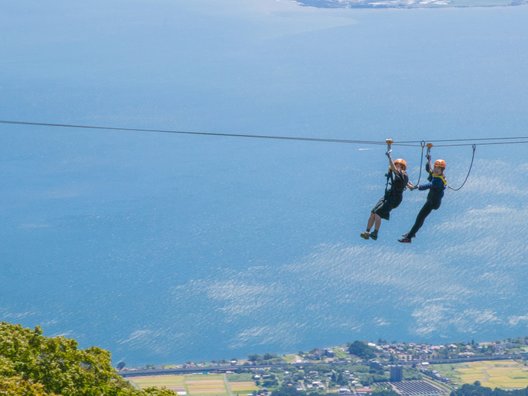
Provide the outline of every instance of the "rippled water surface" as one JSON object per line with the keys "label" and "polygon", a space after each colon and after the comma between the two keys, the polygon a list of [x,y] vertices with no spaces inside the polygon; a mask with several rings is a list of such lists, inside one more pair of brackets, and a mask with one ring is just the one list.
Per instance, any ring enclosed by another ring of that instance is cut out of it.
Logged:
{"label": "rippled water surface", "polygon": [[[124,359],[129,365],[238,357],[265,352],[293,352],[360,339],[451,341],[527,335],[527,222],[525,145],[479,147],[472,175],[462,191],[446,193],[442,207],[431,215],[411,246],[395,242],[411,225],[427,193],[406,191],[403,203],[383,225],[377,242],[360,240],[370,209],[383,193],[386,164],[383,146],[276,141],[0,125],[0,174],[3,192],[0,196],[0,319],[44,328],[47,335],[63,334],[77,338],[82,346],[99,345],[111,350],[115,360]],[[395,140],[526,135],[528,91],[528,7],[415,10],[355,10],[300,7],[293,2],[260,0],[120,1],[80,3],[27,1],[14,3],[0,0],[2,35],[0,42],[0,119],[22,120],[130,127],[379,140],[392,136]],[[447,159],[447,178],[456,187],[469,169],[470,147],[433,149],[433,155]],[[411,180],[418,178],[419,148],[395,147],[395,155],[407,158]]]}

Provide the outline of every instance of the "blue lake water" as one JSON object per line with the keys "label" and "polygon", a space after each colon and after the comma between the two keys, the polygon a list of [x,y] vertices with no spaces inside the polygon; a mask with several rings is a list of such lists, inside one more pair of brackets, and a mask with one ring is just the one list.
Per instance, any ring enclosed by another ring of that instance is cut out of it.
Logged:
{"label": "blue lake water", "polygon": [[[42,326],[46,334],[76,337],[82,346],[101,345],[131,365],[240,357],[263,352],[293,352],[360,339],[416,340],[433,342],[510,337],[528,334],[528,252],[524,240],[527,228],[526,145],[478,147],[474,170],[464,190],[447,193],[440,211],[433,212],[411,246],[397,244],[396,239],[410,228],[426,194],[409,191],[376,242],[360,240],[370,209],[384,191],[385,147],[203,137],[0,125],[0,240],[0,320]],[[64,0],[11,2],[0,0],[2,35],[0,39],[0,119],[205,131],[381,140],[391,136],[396,140],[528,135],[528,7],[397,10],[348,10],[301,7],[292,2],[263,0],[119,1],[74,4]],[[454,186],[462,182],[470,162],[470,147],[433,150],[448,161],[447,177]],[[417,179],[420,152],[417,148],[395,148],[395,154],[409,161],[411,179]]]}

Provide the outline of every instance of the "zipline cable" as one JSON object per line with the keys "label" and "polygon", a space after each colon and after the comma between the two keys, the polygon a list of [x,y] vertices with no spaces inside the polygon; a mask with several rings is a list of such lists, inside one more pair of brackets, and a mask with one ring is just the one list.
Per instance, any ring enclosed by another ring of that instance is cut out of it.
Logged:
{"label": "zipline cable", "polygon": [[[319,142],[332,143],[353,144],[376,145],[384,145],[386,142],[378,141],[358,140],[308,137],[304,137],[273,135],[245,134],[233,133],[223,133],[199,131],[189,131],[175,130],[157,129],[135,128],[116,127],[72,124],[48,123],[5,120],[0,120],[0,124],[36,126],[85,129],[96,130],[105,130],[127,132],[136,132],[159,133],[173,134],[192,135],[211,136],[224,137],[247,138],[264,139],[281,140],[298,141]],[[405,143],[395,143],[395,145],[413,147],[417,144]]]}
{"label": "zipline cable", "polygon": [[[161,133],[191,135],[243,138],[268,139],[298,141],[319,142],[353,144],[378,145],[385,145],[383,141],[362,140],[327,138],[296,136],[268,135],[240,133],[227,133],[203,131],[192,131],[161,129],[137,128],[118,127],[99,125],[65,124],[61,123],[49,123],[28,121],[0,120],[0,124],[13,125],[39,126],[63,128],[69,128],[131,132]],[[528,144],[528,136],[519,136],[515,137],[497,137],[475,138],[443,139],[427,140],[430,142],[437,142],[436,147],[453,147],[493,145]],[[392,144],[396,146],[420,147],[423,141],[413,140],[393,142]]]}
{"label": "zipline cable", "polygon": [[[455,142],[465,142],[488,141],[511,140],[527,140],[528,136],[519,136],[515,137],[497,137],[475,138],[470,138],[448,139],[443,139],[427,140],[430,142],[438,142],[442,143]],[[415,141],[400,141],[400,143],[404,143],[413,142]],[[434,145],[437,146],[439,145]]]}
{"label": "zipline cable", "polygon": [[[0,124],[26,126],[39,126],[61,128],[70,128],[127,132],[163,133],[168,134],[194,135],[224,137],[280,140],[314,142],[349,144],[380,145],[387,144],[389,140],[388,153],[390,152],[390,145],[413,147],[421,146],[420,167],[420,171],[416,185],[418,185],[421,179],[424,154],[425,141],[404,141],[394,142],[390,139],[385,141],[361,140],[326,138],[298,136],[267,135],[240,133],[228,133],[201,131],[190,131],[163,129],[135,128],[118,127],[94,125],[70,124],[7,120],[0,120]],[[477,146],[494,145],[528,144],[528,136],[519,136],[515,137],[497,137],[475,138],[445,139],[430,140],[429,142],[436,142],[435,147],[459,147],[472,146],[472,157],[468,172],[463,182],[459,187],[455,188],[448,186],[448,188],[454,191],[458,191],[464,187],[470,175],[473,165]],[[428,143],[428,155],[430,155],[430,147],[431,143]],[[389,181],[387,180],[386,190]]]}
{"label": "zipline cable", "polygon": [[528,144],[528,140],[520,140],[518,141],[494,142],[474,143],[449,144],[438,144],[434,146],[437,147],[464,147],[476,145],[476,146],[480,146],[501,145],[522,144]]}

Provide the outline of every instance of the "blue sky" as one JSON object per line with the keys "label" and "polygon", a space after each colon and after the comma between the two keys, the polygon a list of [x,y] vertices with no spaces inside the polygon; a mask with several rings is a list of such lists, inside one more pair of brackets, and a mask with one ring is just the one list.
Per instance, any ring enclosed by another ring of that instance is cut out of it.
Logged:
{"label": "blue sky", "polygon": [[[115,358],[138,364],[236,356],[268,351],[285,352],[365,338],[436,341],[525,335],[527,330],[526,287],[526,189],[522,181],[528,166],[523,145],[478,147],[473,173],[463,191],[447,193],[441,209],[430,216],[412,246],[400,246],[395,239],[408,230],[425,198],[424,192],[409,192],[389,223],[384,222],[378,242],[360,240],[370,209],[382,193],[386,163],[383,147],[225,139],[3,126],[0,167],[4,187],[0,205],[3,271],[0,318],[29,325],[42,324],[47,334],[66,334],[78,338],[83,346],[97,344],[110,349]],[[3,2],[0,72],[0,118],[69,123],[384,140],[391,135],[395,140],[525,135],[528,67],[526,8],[415,10],[329,10],[301,7],[286,1],[119,1],[78,4],[59,0],[51,2]],[[471,148],[433,149],[448,162],[447,177],[456,186],[463,180],[469,165]],[[411,180],[417,177],[420,152],[415,148],[395,148],[394,154],[409,160]]]}

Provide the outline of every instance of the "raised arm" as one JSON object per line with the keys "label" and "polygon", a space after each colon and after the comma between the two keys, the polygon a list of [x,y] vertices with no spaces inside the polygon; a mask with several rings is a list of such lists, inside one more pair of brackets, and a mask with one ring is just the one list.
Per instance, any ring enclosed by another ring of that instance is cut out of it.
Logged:
{"label": "raised arm", "polygon": [[391,154],[389,151],[385,153],[388,158],[389,164],[389,169],[395,173],[399,172],[398,171],[395,166],[395,165],[391,156]]}
{"label": "raised arm", "polygon": [[431,156],[430,151],[433,145],[430,143],[428,143],[427,146],[427,152],[425,156],[427,160],[426,165],[426,173],[427,171],[430,175],[431,174],[433,169],[431,161]]}

